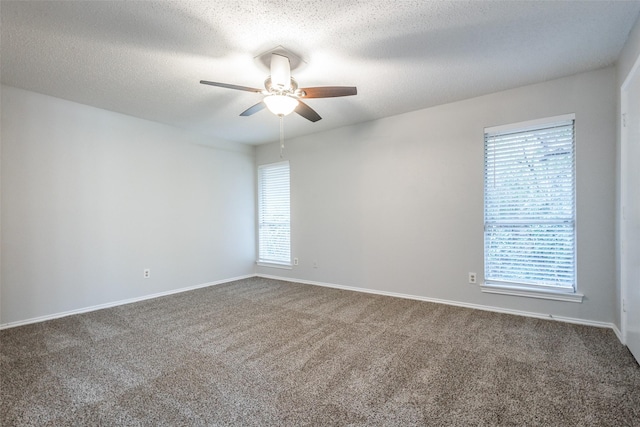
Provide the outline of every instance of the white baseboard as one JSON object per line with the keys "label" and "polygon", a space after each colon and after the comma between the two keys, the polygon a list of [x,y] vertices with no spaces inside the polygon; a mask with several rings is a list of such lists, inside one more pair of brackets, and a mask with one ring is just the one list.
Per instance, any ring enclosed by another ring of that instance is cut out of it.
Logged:
{"label": "white baseboard", "polygon": [[103,309],[137,302],[146,300],[170,295],[195,290],[201,288],[218,285],[248,278],[255,277],[254,273],[249,275],[241,276],[182,288],[172,290],[143,296],[101,304],[93,306],[47,315],[4,324],[0,324],[0,330],[51,320],[72,315],[85,313]]}
{"label": "white baseboard", "polygon": [[442,304],[493,312],[560,321],[568,323],[599,327],[612,329],[623,345],[624,341],[622,334],[615,324],[611,323],[537,313],[455,301],[384,291],[299,279],[262,274],[251,274],[192,286],[108,303],[23,320],[4,324],[0,324],[0,330],[51,320],[72,315],[85,313],[146,300],[222,284],[253,277],[258,277],[331,288],[401,298]]}
{"label": "white baseboard", "polygon": [[626,345],[626,342],[622,333],[615,324],[611,324],[611,327],[618,338],[622,344]]}
{"label": "white baseboard", "polygon": [[256,276],[265,278],[319,286],[372,294],[395,297],[442,304],[467,308],[500,313],[509,314],[541,319],[554,320],[568,323],[612,329],[620,341],[623,345],[622,335],[615,324],[611,323],[546,314],[482,305],[427,297],[404,294],[392,292],[332,284],[328,283],[297,279],[261,274],[256,274]]}

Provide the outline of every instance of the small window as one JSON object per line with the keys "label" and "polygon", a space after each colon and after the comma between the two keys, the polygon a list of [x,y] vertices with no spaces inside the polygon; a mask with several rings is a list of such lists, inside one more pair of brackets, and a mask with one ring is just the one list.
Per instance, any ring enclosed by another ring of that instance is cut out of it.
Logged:
{"label": "small window", "polygon": [[484,212],[484,228],[485,280],[487,284],[525,290],[572,293],[576,292],[575,203],[575,159],[574,116],[570,115],[533,122],[485,129]]}
{"label": "small window", "polygon": [[258,263],[277,264],[287,266],[291,266],[290,233],[290,175],[289,162],[280,162],[278,163],[259,166],[258,171],[258,220],[259,224],[258,241],[259,250]]}

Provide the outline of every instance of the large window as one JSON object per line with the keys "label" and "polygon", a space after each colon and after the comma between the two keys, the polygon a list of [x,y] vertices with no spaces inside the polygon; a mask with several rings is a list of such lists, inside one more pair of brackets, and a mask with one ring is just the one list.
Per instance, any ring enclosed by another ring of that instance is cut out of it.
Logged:
{"label": "large window", "polygon": [[259,224],[258,241],[259,250],[258,263],[278,264],[287,266],[291,265],[290,234],[290,176],[289,163],[285,161],[273,164],[258,166],[258,220]]}
{"label": "large window", "polygon": [[485,196],[484,211],[485,279],[486,285],[525,290],[572,293],[576,291],[575,240],[575,160],[574,115],[569,115],[539,121],[485,129],[485,167],[484,182]]}

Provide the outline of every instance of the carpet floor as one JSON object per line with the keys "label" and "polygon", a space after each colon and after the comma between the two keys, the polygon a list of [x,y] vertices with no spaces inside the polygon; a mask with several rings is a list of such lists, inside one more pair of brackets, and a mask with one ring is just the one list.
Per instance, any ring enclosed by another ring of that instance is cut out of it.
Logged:
{"label": "carpet floor", "polygon": [[221,426],[234,425],[279,426],[328,425],[353,426],[640,426],[640,367],[611,330],[300,284],[260,278],[254,278],[49,321],[0,331],[0,426]]}

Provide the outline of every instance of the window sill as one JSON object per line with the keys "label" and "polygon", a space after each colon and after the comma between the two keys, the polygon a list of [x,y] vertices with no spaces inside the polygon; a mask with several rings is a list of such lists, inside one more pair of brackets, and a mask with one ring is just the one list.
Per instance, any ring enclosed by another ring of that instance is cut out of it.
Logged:
{"label": "window sill", "polygon": [[488,283],[485,283],[479,286],[483,293],[487,293],[507,295],[527,297],[532,298],[544,299],[569,302],[582,303],[584,296],[583,294],[549,290],[544,290],[532,288],[518,287]]}
{"label": "window sill", "polygon": [[268,262],[260,261],[255,262],[258,266],[265,267],[276,268],[289,270],[293,269],[291,264],[284,264]]}

